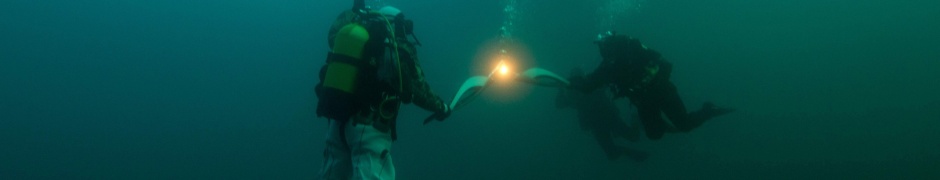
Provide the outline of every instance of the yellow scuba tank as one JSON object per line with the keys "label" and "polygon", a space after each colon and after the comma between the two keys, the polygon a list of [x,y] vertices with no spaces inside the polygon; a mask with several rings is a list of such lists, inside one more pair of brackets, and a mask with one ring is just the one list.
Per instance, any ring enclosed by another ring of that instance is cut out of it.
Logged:
{"label": "yellow scuba tank", "polygon": [[370,39],[369,31],[365,27],[358,23],[349,23],[340,28],[333,37],[334,39],[332,50],[327,58],[327,64],[321,69],[320,82],[317,87],[318,103],[317,112],[318,116],[326,117],[330,119],[339,120],[347,120],[359,110],[363,108],[363,101],[359,91],[362,91],[363,78],[370,76],[363,74],[370,70],[368,59],[365,52]]}
{"label": "yellow scuba tank", "polygon": [[[385,14],[365,10],[354,12],[345,12],[337,20],[331,28],[330,37],[331,50],[328,54],[327,62],[320,70],[320,83],[315,87],[318,99],[317,112],[318,116],[336,120],[347,120],[353,115],[361,110],[372,108],[388,103],[383,101],[402,92],[401,69],[399,54],[399,45],[395,33],[397,23],[393,24]],[[390,112],[397,111],[397,105],[386,105]],[[397,97],[394,97],[395,102],[399,102]]]}
{"label": "yellow scuba tank", "polygon": [[[349,24],[340,29],[337,33],[334,46],[332,50],[333,57],[340,56],[346,56],[348,60],[357,61],[363,61],[363,52],[366,43],[369,39],[369,34],[365,28],[358,24]],[[324,81],[323,82],[323,87],[331,88],[348,93],[353,93],[356,87],[357,73],[360,70],[355,65],[363,62],[347,62],[336,60],[330,60],[333,62],[328,62]]]}

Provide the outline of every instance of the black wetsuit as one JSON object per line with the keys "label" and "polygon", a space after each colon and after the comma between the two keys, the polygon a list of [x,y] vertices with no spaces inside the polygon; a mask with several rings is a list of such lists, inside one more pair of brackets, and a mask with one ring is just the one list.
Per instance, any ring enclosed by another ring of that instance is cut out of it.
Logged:
{"label": "black wetsuit", "polygon": [[665,114],[671,121],[677,131],[686,132],[698,127],[709,117],[700,112],[687,113],[685,106],[678,94],[676,86],[669,80],[672,69],[672,64],[666,61],[656,51],[644,49],[641,53],[637,53],[627,59],[605,59],[597,69],[585,77],[572,79],[573,87],[587,93],[608,84],[613,85],[616,98],[627,97],[636,107],[648,138],[654,140],[659,139],[668,131],[672,130],[672,127],[668,126],[661,114]]}
{"label": "black wetsuit", "polygon": [[617,159],[620,155],[626,155],[632,157],[636,160],[641,161],[647,157],[648,153],[626,147],[619,146],[614,143],[613,138],[620,137],[633,141],[638,140],[639,129],[632,128],[625,123],[620,116],[620,112],[618,108],[607,91],[595,91],[591,93],[586,93],[562,89],[559,93],[556,99],[556,108],[565,108],[570,107],[577,110],[580,126],[582,130],[591,131],[599,144],[607,155],[609,159]]}

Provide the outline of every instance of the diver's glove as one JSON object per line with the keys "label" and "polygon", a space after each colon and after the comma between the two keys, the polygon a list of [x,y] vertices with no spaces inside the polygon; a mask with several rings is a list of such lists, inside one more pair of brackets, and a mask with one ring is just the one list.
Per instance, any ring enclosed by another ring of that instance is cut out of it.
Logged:
{"label": "diver's glove", "polygon": [[447,118],[449,117],[452,112],[452,109],[446,104],[442,103],[441,106],[443,107],[439,108],[439,111],[426,118],[423,124],[427,124],[433,120],[442,121]]}
{"label": "diver's glove", "polygon": [[436,120],[441,121],[449,117],[452,112],[452,110],[448,105],[444,104],[442,104],[443,107],[441,112],[436,113]]}

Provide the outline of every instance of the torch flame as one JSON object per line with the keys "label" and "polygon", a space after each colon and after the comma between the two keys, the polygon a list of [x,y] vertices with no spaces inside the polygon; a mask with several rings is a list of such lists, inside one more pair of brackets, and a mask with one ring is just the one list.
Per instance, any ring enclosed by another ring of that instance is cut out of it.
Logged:
{"label": "torch flame", "polygon": [[490,75],[491,76],[496,75],[500,77],[507,77],[512,74],[512,69],[511,69],[506,61],[507,60],[500,60],[496,67],[493,70]]}

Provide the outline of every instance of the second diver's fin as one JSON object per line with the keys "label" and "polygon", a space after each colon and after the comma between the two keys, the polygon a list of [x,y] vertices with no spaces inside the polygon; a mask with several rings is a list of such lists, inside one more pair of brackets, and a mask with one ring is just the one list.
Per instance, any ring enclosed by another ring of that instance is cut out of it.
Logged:
{"label": "second diver's fin", "polygon": [[570,85],[570,82],[564,78],[559,76],[556,74],[544,69],[538,68],[532,68],[525,71],[518,76],[515,80],[541,86],[554,87],[566,87]]}
{"label": "second diver's fin", "polygon": [[730,113],[735,111],[735,109],[731,108],[729,108],[719,107],[710,102],[707,102],[703,104],[702,109],[701,111],[705,113],[710,118],[716,117]]}

